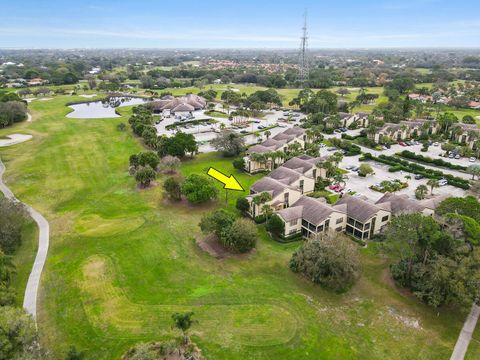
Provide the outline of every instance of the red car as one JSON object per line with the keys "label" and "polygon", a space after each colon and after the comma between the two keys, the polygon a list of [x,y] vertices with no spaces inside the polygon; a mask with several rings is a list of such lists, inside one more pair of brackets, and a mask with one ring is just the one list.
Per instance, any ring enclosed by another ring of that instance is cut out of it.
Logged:
{"label": "red car", "polygon": [[399,145],[404,147],[408,146],[403,142],[399,142]]}

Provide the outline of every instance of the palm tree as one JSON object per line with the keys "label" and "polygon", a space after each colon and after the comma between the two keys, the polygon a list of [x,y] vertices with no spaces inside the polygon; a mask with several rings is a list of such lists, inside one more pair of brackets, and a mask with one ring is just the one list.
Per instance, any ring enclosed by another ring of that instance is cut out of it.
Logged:
{"label": "palm tree", "polygon": [[263,211],[263,206],[260,205],[262,205],[271,200],[272,200],[272,197],[270,193],[266,192],[262,192],[254,197],[252,201],[253,201],[253,203],[261,208],[261,211]]}
{"label": "palm tree", "polygon": [[430,194],[433,195],[433,189],[439,187],[439,181],[436,179],[429,179],[427,182],[427,186],[431,187],[430,188]]}
{"label": "palm tree", "polygon": [[463,132],[463,130],[459,124],[453,124],[450,129],[451,137],[452,141],[456,137],[462,134]]}
{"label": "palm tree", "polygon": [[273,213],[273,209],[272,206],[268,204],[264,204],[261,209],[262,209],[263,214],[265,214],[265,218],[267,222],[269,218]]}
{"label": "palm tree", "polygon": [[333,181],[334,179],[335,183],[340,184],[344,186],[346,185],[346,180],[348,180],[348,176],[345,176],[347,175],[340,173],[342,172],[337,172],[333,177]]}
{"label": "palm tree", "polygon": [[472,175],[472,180],[476,179],[475,178],[476,175],[479,180],[480,178],[480,165],[471,165],[466,169],[467,173]]}
{"label": "palm tree", "polygon": [[339,163],[343,160],[343,156],[344,157],[342,153],[337,151],[330,157],[333,162],[334,162],[336,168],[337,166],[338,168]]}
{"label": "palm tree", "polygon": [[415,191],[415,197],[419,200],[420,200],[424,199],[427,193],[428,193],[428,189],[426,185],[422,184],[418,186]]}
{"label": "palm tree", "polygon": [[377,127],[375,125],[371,124],[372,125],[369,125],[365,131],[368,137],[371,138],[377,133]]}
{"label": "palm tree", "polygon": [[267,139],[268,140],[271,134],[271,131],[270,130],[266,130],[264,133]]}

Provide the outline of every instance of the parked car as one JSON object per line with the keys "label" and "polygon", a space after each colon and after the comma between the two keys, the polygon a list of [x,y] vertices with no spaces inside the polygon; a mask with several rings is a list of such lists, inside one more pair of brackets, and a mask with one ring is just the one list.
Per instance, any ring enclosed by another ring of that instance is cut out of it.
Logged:
{"label": "parked car", "polygon": [[413,177],[417,180],[420,180],[424,178],[424,176],[419,174],[418,174]]}
{"label": "parked car", "polygon": [[451,153],[447,156],[452,159],[456,156],[452,153]]}
{"label": "parked car", "polygon": [[440,179],[438,182],[439,186],[444,186],[448,184],[448,180],[444,179]]}
{"label": "parked car", "polygon": [[402,142],[397,143],[401,146],[406,147],[407,145],[403,142]]}
{"label": "parked car", "polygon": [[471,162],[475,162],[476,160],[476,158],[474,157],[470,157],[469,160]]}
{"label": "parked car", "polygon": [[262,125],[261,125],[257,127],[259,128],[257,129],[263,129],[266,127]]}
{"label": "parked car", "polygon": [[335,151],[338,150],[334,147],[331,147],[327,149],[329,152]]}
{"label": "parked car", "polygon": [[356,167],[354,166],[356,165],[349,165],[345,167],[345,169],[350,170],[351,170]]}
{"label": "parked car", "polygon": [[438,142],[434,142],[433,145],[434,146],[436,147],[440,145],[439,144]]}
{"label": "parked car", "polygon": [[358,165],[357,167],[356,165],[353,169],[352,167],[352,171],[357,172],[359,169]]}
{"label": "parked car", "polygon": [[249,132],[245,130],[241,130],[240,133],[245,134]]}
{"label": "parked car", "polygon": [[339,129],[335,129],[334,132],[337,133],[341,133],[341,130]]}
{"label": "parked car", "polygon": [[455,159],[459,159],[462,157],[458,154],[456,154],[455,157]]}
{"label": "parked car", "polygon": [[326,146],[326,144],[322,143],[318,146],[321,148],[325,148]]}

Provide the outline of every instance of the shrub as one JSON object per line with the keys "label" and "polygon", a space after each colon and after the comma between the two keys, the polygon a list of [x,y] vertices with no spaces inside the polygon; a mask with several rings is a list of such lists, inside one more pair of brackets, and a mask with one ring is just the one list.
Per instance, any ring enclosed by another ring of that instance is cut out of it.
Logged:
{"label": "shrub", "polygon": [[358,277],[359,269],[359,262],[358,251],[354,244],[349,241],[346,237],[337,233],[326,236],[321,240],[309,240],[300,248],[294,253],[290,261],[290,267],[292,271],[302,274],[311,281],[336,292],[343,292],[349,289],[355,282]]}
{"label": "shrub", "polygon": [[248,201],[245,197],[238,197],[236,203],[236,208],[244,213],[249,211],[250,207],[250,203]]}
{"label": "shrub", "polygon": [[12,254],[21,245],[22,239],[22,228],[27,219],[27,213],[22,205],[5,198],[0,198],[0,250],[8,254]]}
{"label": "shrub", "polygon": [[243,158],[234,159],[232,163],[234,168],[240,170],[244,170],[245,166],[245,160]]}
{"label": "shrub", "polygon": [[224,246],[230,249],[243,253],[247,252],[254,248],[256,244],[257,236],[257,228],[250,220],[241,218],[234,221],[234,222],[230,227],[226,228],[222,231],[221,238],[222,242]]}
{"label": "shrub", "polygon": [[161,168],[167,173],[174,173],[178,167],[179,167],[181,162],[179,158],[173,156],[167,155],[161,159]]}
{"label": "shrub", "polygon": [[266,226],[267,230],[273,235],[277,237],[279,237],[284,236],[285,228],[285,224],[278,215],[274,214],[268,220]]}
{"label": "shrub", "polygon": [[222,231],[228,230],[232,225],[235,219],[234,215],[227,211],[223,209],[219,209],[211,213],[204,215],[201,220],[199,225],[203,233],[214,233],[219,239],[222,235]]}
{"label": "shrub", "polygon": [[189,202],[196,204],[202,203],[216,198],[218,194],[218,191],[213,182],[210,178],[204,175],[196,174],[190,174],[182,184],[182,192],[185,196]]}
{"label": "shrub", "polygon": [[181,200],[181,194],[182,196],[181,188],[181,184],[182,182],[180,178],[176,177],[170,177],[165,180],[163,187],[169,197],[174,200]]}
{"label": "shrub", "polygon": [[156,173],[151,167],[147,165],[147,166],[139,168],[135,175],[135,178],[137,182],[138,183],[143,187],[148,187],[152,181],[156,178]]}
{"label": "shrub", "polygon": [[254,218],[255,223],[260,224],[264,223],[266,221],[266,217],[263,213],[262,215],[259,215]]}

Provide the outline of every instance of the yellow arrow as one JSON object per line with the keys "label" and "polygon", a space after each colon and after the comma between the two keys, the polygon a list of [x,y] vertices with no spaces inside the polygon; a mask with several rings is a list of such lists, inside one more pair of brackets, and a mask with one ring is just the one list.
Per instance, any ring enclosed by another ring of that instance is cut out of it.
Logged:
{"label": "yellow arrow", "polygon": [[227,189],[239,191],[245,191],[243,188],[233,175],[227,176],[222,173],[211,167],[210,167],[207,173],[207,174],[215,179],[220,182],[224,184],[224,189]]}

